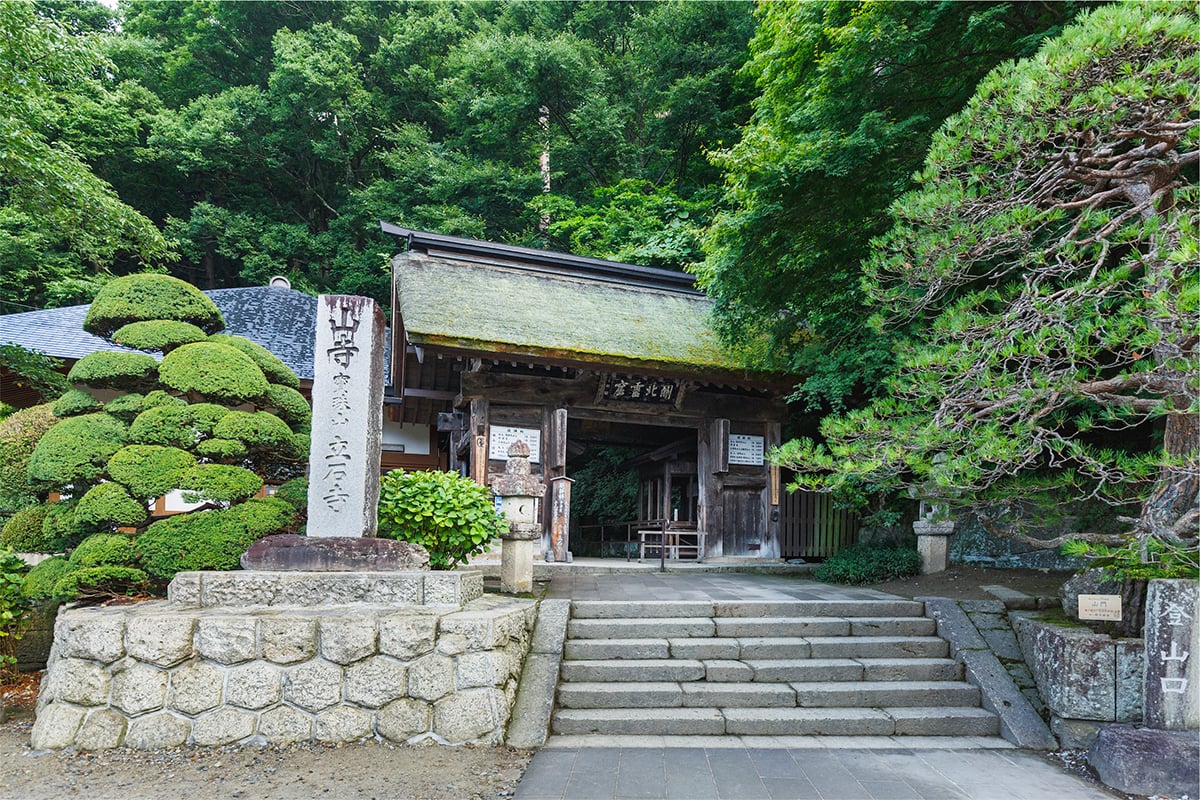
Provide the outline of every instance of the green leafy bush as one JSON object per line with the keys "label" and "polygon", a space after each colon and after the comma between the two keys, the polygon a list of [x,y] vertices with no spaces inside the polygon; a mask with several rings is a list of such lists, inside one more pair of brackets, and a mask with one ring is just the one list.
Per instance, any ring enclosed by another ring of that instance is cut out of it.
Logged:
{"label": "green leafy bush", "polygon": [[255,412],[229,411],[213,429],[213,436],[217,438],[237,440],[243,443],[249,451],[288,447],[293,432],[284,421],[275,415],[262,411]]}
{"label": "green leafy bush", "polygon": [[0,422],[0,511],[12,512],[39,502],[38,487],[31,483],[28,473],[29,460],[40,438],[60,420],[52,411],[49,403],[20,410]]}
{"label": "green leafy bush", "polygon": [[104,404],[103,408],[104,412],[119,419],[127,424],[132,422],[145,408],[145,397],[137,393],[128,393],[113,399]]}
{"label": "green leafy bush", "polygon": [[158,364],[152,356],[141,353],[98,351],[87,355],[75,363],[68,375],[68,380],[73,383],[102,388],[108,388],[132,391],[151,387],[155,382],[158,369]]}
{"label": "green leafy bush", "polygon": [[24,596],[34,603],[46,601],[53,598],[55,583],[72,568],[65,556],[54,556],[40,562],[29,570],[23,580],[21,592]]}
{"label": "green leafy bush", "polygon": [[0,534],[0,544],[17,552],[28,553],[47,552],[43,528],[44,521],[48,512],[48,506],[43,504],[29,507],[17,512],[5,523]]}
{"label": "green leafy bush", "polygon": [[170,276],[158,274],[136,274],[110,280],[98,293],[91,304],[83,325],[84,330],[98,336],[109,338],[119,329],[132,322],[159,320],[173,320],[186,322],[196,325],[206,333],[214,333],[224,328],[224,321],[218,308],[207,296],[186,282]]}
{"label": "green leafy bush", "polygon": [[74,515],[79,500],[72,499],[48,504],[46,516],[43,524],[44,552],[62,552],[71,549],[90,534],[97,531],[93,528],[79,523]]}
{"label": "green leafy bush", "polygon": [[68,570],[55,582],[51,598],[61,600],[74,600],[82,598],[111,597],[137,593],[145,590],[150,582],[146,572],[135,567],[105,565]]}
{"label": "green leafy bush", "polygon": [[186,401],[160,389],[156,389],[146,394],[143,403],[143,410],[162,406],[185,407],[188,405]]}
{"label": "green leafy bush", "polygon": [[113,341],[124,346],[139,350],[167,352],[181,345],[207,340],[207,334],[197,326],[187,322],[158,319],[129,323],[118,329],[112,336]]}
{"label": "green leafy bush", "polygon": [[81,525],[97,529],[112,529],[123,526],[139,526],[148,519],[148,511],[146,505],[132,498],[122,485],[112,482],[105,482],[92,487],[81,497],[75,510],[75,521]]}
{"label": "green leafy bush", "polygon": [[200,434],[192,427],[193,416],[188,406],[184,404],[179,406],[171,405],[161,405],[148,408],[139,414],[130,425],[128,438],[131,443],[176,447],[182,449],[188,449],[194,446]]}
{"label": "green leafy bush", "polygon": [[1104,570],[1120,581],[1145,581],[1153,579],[1200,579],[1200,553],[1195,548],[1177,547],[1158,539],[1151,539],[1141,541],[1133,539],[1115,547],[1081,540],[1071,540],[1062,545],[1060,552],[1064,555],[1091,559],[1090,567]]}
{"label": "green leafy bush", "polygon": [[177,572],[201,570],[228,570],[238,568],[240,557],[258,537],[252,534],[226,510],[211,510],[173,516],[153,523],[135,541],[135,547],[140,563],[151,576],[163,580],[170,580]]}
{"label": "green leafy bush", "polygon": [[507,530],[504,520],[495,511],[489,490],[455,473],[435,471],[408,472],[403,470],[393,470],[382,477],[378,511],[380,536],[420,544],[428,550],[432,568],[448,569],[482,551],[487,542]]}
{"label": "green leafy bush", "polygon": [[224,406],[212,403],[192,403],[188,407],[191,417],[191,424],[196,433],[203,437],[213,436],[216,427],[227,414],[231,413],[230,409]]}
{"label": "green leafy bush", "polygon": [[919,575],[921,567],[921,557],[916,548],[892,545],[858,544],[841,551],[825,560],[813,574],[818,581],[848,584],[866,584]]}
{"label": "green leafy bush", "polygon": [[276,410],[276,414],[288,424],[294,426],[307,426],[311,420],[311,409],[307,401],[301,393],[295,389],[281,384],[271,383],[267,393],[267,402]]}
{"label": "green leafy bush", "polygon": [[29,601],[21,591],[28,569],[24,561],[7,548],[0,548],[0,676],[15,668],[16,660],[16,641],[20,639],[29,622],[32,608]]}
{"label": "green leafy bush", "polygon": [[230,461],[244,458],[248,453],[246,446],[239,441],[226,439],[207,439],[197,444],[195,449],[199,456],[216,461]]}
{"label": "green leafy bush", "polygon": [[133,497],[146,501],[162,496],[180,487],[184,475],[197,465],[196,458],[186,451],[173,447],[137,444],[124,446],[114,454],[107,464],[107,471],[111,478],[125,487]]}
{"label": "green leafy bush", "polygon": [[159,378],[164,385],[181,392],[198,394],[210,401],[229,403],[234,405],[262,399],[268,388],[267,379],[252,359],[234,347],[205,341],[181,346],[165,356],[159,368]]}
{"label": "green leafy bush", "polygon": [[299,389],[299,379],[282,361],[263,346],[244,337],[230,334],[216,334],[209,337],[208,341],[236,348],[250,358],[257,365],[269,382],[282,385],[294,389]]}
{"label": "green leafy bush", "polygon": [[274,497],[285,501],[297,511],[305,511],[307,507],[308,481],[306,478],[297,478],[287,481],[278,487]]}
{"label": "green leafy bush", "polygon": [[47,487],[57,487],[69,484],[92,484],[102,475],[104,465],[124,442],[128,428],[119,420],[102,412],[64,419],[51,428],[40,439],[29,460],[29,475],[32,480]]}
{"label": "green leafy bush", "polygon": [[129,566],[137,563],[133,544],[134,539],[128,535],[112,533],[99,533],[90,536],[81,542],[69,556],[68,561],[72,569],[78,569],[102,566]]}
{"label": "green leafy bush", "polygon": [[276,497],[250,499],[229,509],[225,512],[225,517],[243,527],[252,540],[271,534],[287,532],[293,525],[297,516],[296,509],[285,501]]}
{"label": "green leafy bush", "polygon": [[200,464],[184,475],[180,487],[184,491],[183,496],[186,502],[198,502],[207,501],[225,503],[239,503],[255,495],[263,487],[263,480],[253,472],[238,466],[219,464]]}
{"label": "green leafy bush", "polygon": [[93,395],[83,390],[77,389],[71,389],[58,398],[52,405],[53,413],[60,418],[96,412],[103,406]]}

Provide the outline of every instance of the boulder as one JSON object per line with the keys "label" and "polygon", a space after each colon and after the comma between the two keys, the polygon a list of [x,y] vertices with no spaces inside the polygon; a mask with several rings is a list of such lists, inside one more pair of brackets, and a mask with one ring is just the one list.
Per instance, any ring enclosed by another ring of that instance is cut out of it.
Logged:
{"label": "boulder", "polygon": [[412,571],[429,569],[429,555],[425,548],[417,544],[373,537],[305,537],[292,534],[279,534],[261,538],[240,557],[240,564],[244,570],[369,572],[378,571]]}
{"label": "boulder", "polygon": [[1128,725],[1115,725],[1102,728],[1088,751],[1088,761],[1105,784],[1122,792],[1144,796],[1197,797],[1200,793],[1200,758],[1197,750],[1197,731],[1164,731]]}
{"label": "boulder", "polygon": [[1122,594],[1123,583],[1119,580],[1113,579],[1100,569],[1087,569],[1078,573],[1065,582],[1059,589],[1059,594],[1065,614],[1073,619],[1078,619],[1078,595],[1083,594],[1108,595],[1118,595]]}

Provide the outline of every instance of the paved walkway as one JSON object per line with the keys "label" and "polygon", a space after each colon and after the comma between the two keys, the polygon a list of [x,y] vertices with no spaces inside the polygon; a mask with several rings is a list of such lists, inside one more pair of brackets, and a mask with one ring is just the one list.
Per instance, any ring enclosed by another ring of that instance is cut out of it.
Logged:
{"label": "paved walkway", "polygon": [[[553,737],[535,756],[516,790],[515,800],[759,800],[1111,800],[1120,795],[1068,773],[1041,754],[1016,749],[1002,740],[970,741],[950,738],[756,737],[753,743],[731,737]],[[831,586],[795,577],[739,573],[649,574],[586,574],[573,572],[554,576],[548,596],[584,600],[833,600],[894,599],[876,590]]]}

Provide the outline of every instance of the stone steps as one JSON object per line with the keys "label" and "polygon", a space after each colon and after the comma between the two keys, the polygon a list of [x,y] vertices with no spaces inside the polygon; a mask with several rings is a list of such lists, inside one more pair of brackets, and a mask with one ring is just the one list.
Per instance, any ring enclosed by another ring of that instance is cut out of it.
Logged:
{"label": "stone steps", "polygon": [[987,737],[999,734],[998,717],[980,708],[980,690],[963,681],[963,666],[949,657],[949,644],[935,635],[936,622],[923,616],[923,603],[901,600],[823,602],[573,601],[551,730],[563,736],[926,736]]}

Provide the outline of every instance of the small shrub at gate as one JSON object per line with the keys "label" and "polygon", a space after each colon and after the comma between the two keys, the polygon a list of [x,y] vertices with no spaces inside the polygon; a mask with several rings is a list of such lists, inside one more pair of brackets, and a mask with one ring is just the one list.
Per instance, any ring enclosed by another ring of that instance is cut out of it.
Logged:
{"label": "small shrub at gate", "polygon": [[488,489],[454,473],[434,471],[409,472],[395,469],[382,477],[378,510],[379,518],[379,536],[422,545],[429,553],[431,566],[435,569],[449,569],[482,551],[487,542],[507,529],[503,517],[497,514]]}
{"label": "small shrub at gate", "polygon": [[815,571],[814,576],[818,581],[847,584],[866,584],[918,575],[921,568],[921,556],[915,548],[892,545],[881,545],[859,544],[842,551],[830,557]]}

